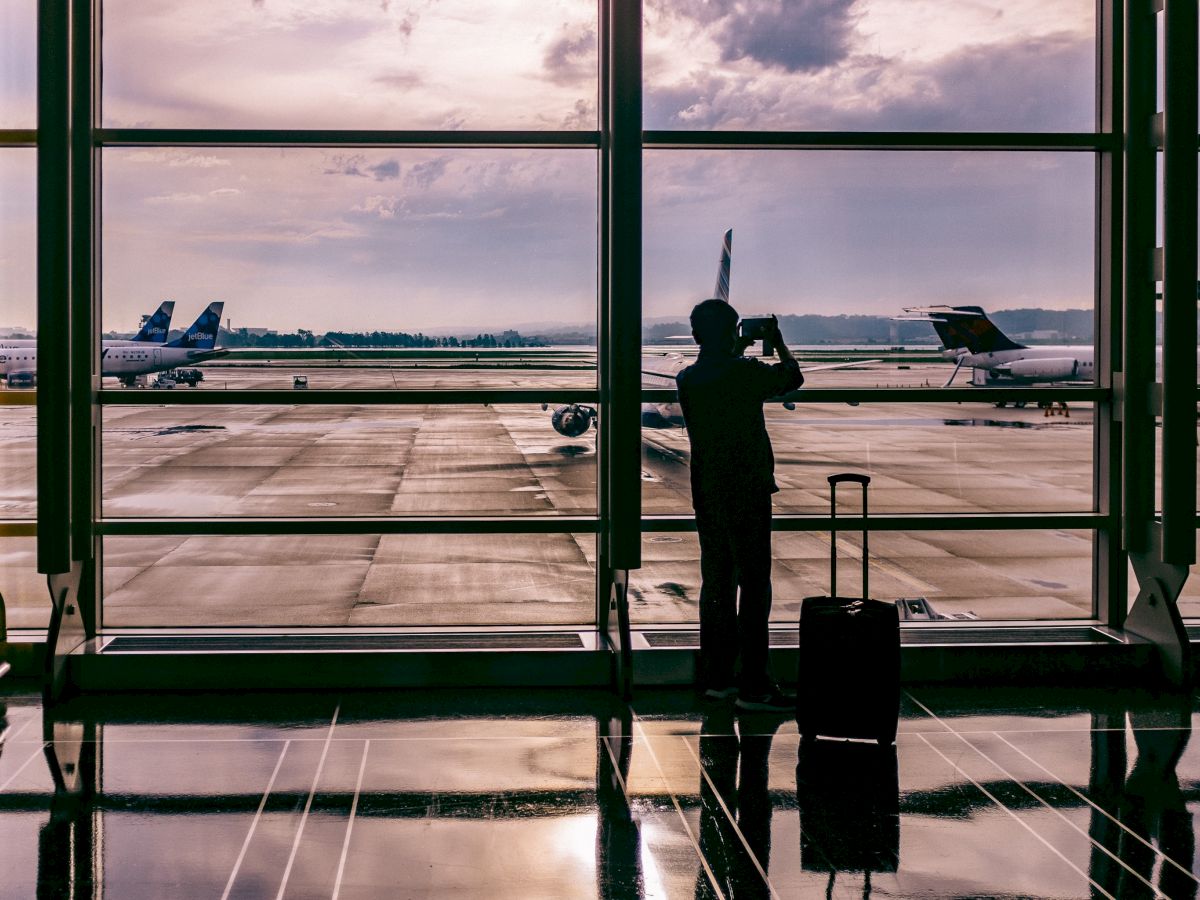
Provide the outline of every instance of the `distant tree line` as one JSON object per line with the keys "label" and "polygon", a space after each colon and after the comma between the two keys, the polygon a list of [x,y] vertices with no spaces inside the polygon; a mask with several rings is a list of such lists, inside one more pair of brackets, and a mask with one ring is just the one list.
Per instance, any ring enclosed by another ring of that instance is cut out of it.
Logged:
{"label": "distant tree line", "polygon": [[218,343],[227,348],[354,348],[500,348],[548,346],[548,339],[543,336],[524,336],[514,331],[507,331],[498,336],[491,333],[479,333],[474,336],[435,336],[416,333],[380,331],[364,332],[331,331],[320,335],[302,328],[293,333],[256,333],[243,329],[228,330],[221,329]]}
{"label": "distant tree line", "polygon": [[[938,338],[930,325],[919,321],[896,321],[886,316],[862,315],[833,315],[780,315],[780,327],[786,342],[797,344],[935,344]],[[1091,343],[1094,333],[1093,310],[1087,309],[1053,310],[1030,308],[989,312],[989,317],[1007,334],[1053,333],[1053,339],[1076,343]],[[642,329],[645,343],[658,343],[668,338],[690,334],[690,327],[686,321],[654,323]]]}

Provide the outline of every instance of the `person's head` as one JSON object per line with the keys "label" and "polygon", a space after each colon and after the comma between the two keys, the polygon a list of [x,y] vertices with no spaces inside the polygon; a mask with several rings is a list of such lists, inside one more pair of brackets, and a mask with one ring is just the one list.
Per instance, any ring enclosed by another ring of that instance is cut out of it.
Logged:
{"label": "person's head", "polygon": [[728,303],[720,299],[712,298],[703,301],[695,306],[690,315],[690,323],[693,337],[701,347],[710,346],[717,347],[732,346],[736,336],[739,317],[737,311]]}

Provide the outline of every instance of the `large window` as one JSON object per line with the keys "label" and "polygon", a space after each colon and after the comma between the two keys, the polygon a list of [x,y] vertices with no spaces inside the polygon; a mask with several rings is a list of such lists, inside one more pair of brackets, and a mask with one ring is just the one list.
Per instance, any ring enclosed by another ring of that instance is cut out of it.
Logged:
{"label": "large window", "polygon": [[[669,377],[694,356],[686,315],[712,288],[723,233],[733,229],[731,301],[742,315],[776,313],[808,376],[804,390],[765,409],[777,460],[775,621],[792,622],[801,597],[827,591],[829,473],[851,470],[872,476],[871,592],[885,599],[925,599],[947,619],[1120,619],[1121,553],[1122,460],[1111,374],[1120,370],[1120,223],[1114,223],[1122,143],[1110,5],[1077,0],[970,5],[882,0],[817,4],[608,2],[382,4],[297,2],[189,4],[106,0],[91,24],[101,59],[75,59],[75,99],[90,109],[95,170],[73,167],[73,203],[97,202],[73,221],[73,303],[90,275],[96,288],[97,434],[72,445],[92,463],[102,624],[123,627],[593,627],[610,548],[642,548],[631,600],[635,624],[688,627],[698,620],[699,557],[690,494],[689,447]],[[5,332],[35,327],[34,4],[13,3],[0,14],[0,191],[0,272]],[[10,611],[33,589],[35,409],[10,382],[0,394],[0,557]],[[173,319],[148,342],[134,337],[156,311]],[[628,100],[640,72],[642,117]],[[626,26],[642,26],[640,60]],[[640,271],[640,297],[621,280]]]}

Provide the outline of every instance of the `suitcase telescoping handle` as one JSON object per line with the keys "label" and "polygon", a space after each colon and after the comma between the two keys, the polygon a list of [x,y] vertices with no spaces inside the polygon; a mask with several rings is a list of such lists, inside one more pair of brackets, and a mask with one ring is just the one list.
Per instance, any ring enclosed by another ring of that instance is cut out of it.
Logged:
{"label": "suitcase telescoping handle", "polygon": [[862,489],[862,516],[864,526],[862,532],[862,588],[864,601],[868,596],[868,536],[866,525],[868,511],[867,488],[871,480],[870,476],[857,473],[842,473],[828,476],[827,480],[831,488],[831,596],[837,597],[837,546],[836,542],[837,528],[836,523],[837,513],[836,488],[839,483],[851,482],[859,484]]}

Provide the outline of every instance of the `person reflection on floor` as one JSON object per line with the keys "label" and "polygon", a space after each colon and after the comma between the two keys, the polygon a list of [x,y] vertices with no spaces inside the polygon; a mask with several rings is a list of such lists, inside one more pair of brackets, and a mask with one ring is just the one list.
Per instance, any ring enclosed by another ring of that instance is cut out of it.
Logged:
{"label": "person reflection on floor", "polygon": [[695,895],[698,900],[706,900],[723,895],[728,898],[755,898],[772,896],[765,875],[769,870],[772,806],[768,785],[770,749],[777,729],[788,716],[771,713],[742,713],[738,719],[736,732],[733,709],[724,707],[706,714],[702,724],[699,748],[701,766],[700,789],[701,810],[699,843],[702,856],[707,861],[711,876],[702,867],[697,876]]}
{"label": "person reflection on floor", "polygon": [[[1189,874],[1193,867],[1195,838],[1192,819],[1179,784],[1176,767],[1188,743],[1190,730],[1133,729],[1137,749],[1137,759],[1125,783],[1124,795],[1119,818],[1126,827],[1152,844],[1159,852],[1177,865],[1164,861],[1159,868],[1158,891],[1174,900],[1196,897],[1198,884]],[[1118,856],[1134,871],[1122,870],[1117,895],[1123,898],[1159,895],[1145,885],[1155,883],[1156,854],[1153,849],[1130,835],[1122,834],[1123,839]]]}

